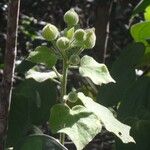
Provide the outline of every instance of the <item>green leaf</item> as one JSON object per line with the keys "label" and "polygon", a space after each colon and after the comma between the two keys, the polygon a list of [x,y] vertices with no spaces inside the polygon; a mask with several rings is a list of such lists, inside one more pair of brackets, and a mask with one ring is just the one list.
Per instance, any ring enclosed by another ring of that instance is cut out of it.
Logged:
{"label": "green leaf", "polygon": [[150,21],[145,21],[147,22],[143,22],[132,25],[131,29],[130,29],[132,37],[133,37],[136,42],[144,42],[142,43],[147,44],[146,40],[150,38]]}
{"label": "green leaf", "polygon": [[145,46],[146,47],[145,54],[141,60],[141,65],[149,65],[150,61],[150,45],[148,41],[150,38],[150,21],[146,21],[146,22],[139,23],[132,26],[131,29],[131,34],[135,41],[138,42],[142,42]]}
{"label": "green leaf", "polygon": [[52,50],[45,46],[40,46],[36,48],[35,51],[34,51],[30,53],[28,58],[26,59],[38,64],[42,64],[46,65],[46,66],[51,68],[52,67],[56,64],[57,58],[55,54],[54,54]]}
{"label": "green leaf", "polygon": [[150,1],[148,0],[141,0],[138,5],[134,8],[133,13],[134,16],[135,14],[143,12],[148,5],[150,5]]}
{"label": "green leaf", "polygon": [[122,144],[120,141],[116,140],[116,150],[149,150],[150,144],[149,140],[150,134],[150,120],[140,120],[136,118],[134,118],[130,117],[126,119],[126,123],[127,122],[131,125],[132,129],[131,128],[131,133],[134,137],[135,138],[136,144],[131,143],[129,144]]}
{"label": "green leaf", "polygon": [[12,100],[9,118],[9,126],[8,130],[7,143],[8,146],[14,146],[18,141],[19,140],[27,134],[33,124],[36,125],[42,125],[47,121],[48,121],[50,114],[50,109],[55,103],[56,105],[56,87],[52,82],[48,80],[44,82],[40,83],[35,81],[31,79],[21,82],[13,91]]}
{"label": "green leaf", "polygon": [[142,77],[132,83],[131,85],[126,91],[126,92],[123,97],[123,100],[120,106],[118,111],[118,115],[121,119],[129,117],[136,117],[140,119],[149,119],[150,121],[150,77]]}
{"label": "green leaf", "polygon": [[129,144],[131,145],[124,145],[118,141],[117,142],[117,150],[127,150],[125,149],[132,150],[149,150],[150,145],[149,140],[150,132],[150,77],[140,77],[142,78],[138,78],[127,90],[123,98],[123,100],[119,108],[118,113],[118,117],[126,123],[130,124],[131,126],[131,133],[134,138],[136,142],[136,144],[135,145]]}
{"label": "green leaf", "polygon": [[56,104],[58,105],[53,106],[51,110],[50,123],[50,127],[51,127],[53,132],[56,133],[56,132],[63,133],[67,134],[70,138],[75,144],[77,148],[77,150],[81,150],[101,131],[101,126],[100,122],[96,116],[85,108],[85,107],[78,105],[74,107],[71,109],[67,106],[60,104]]}
{"label": "green leaf", "polygon": [[120,122],[115,118],[110,110],[103,106],[95,102],[89,97],[85,96],[82,92],[78,93],[78,98],[81,100],[85,107],[89,109],[89,111],[90,111],[96,114],[97,116],[104,125],[107,130],[113,133],[120,138],[123,142],[124,143],[135,142],[133,138],[129,135],[130,131],[130,129],[131,127]]}
{"label": "green leaf", "polygon": [[150,6],[148,6],[145,10],[144,17],[146,21],[150,21]]}
{"label": "green leaf", "polygon": [[34,135],[28,136],[22,140],[17,144],[18,145],[14,147],[14,150],[67,150],[67,148],[66,148],[62,145],[55,139],[52,137],[42,134],[38,135]]}
{"label": "green leaf", "polygon": [[99,89],[98,95],[97,97],[97,101],[106,106],[112,106],[117,105],[118,101],[119,103],[121,102],[126,91],[133,83],[136,79],[136,76],[135,71],[136,67],[140,62],[140,61],[144,54],[145,48],[143,44],[141,43],[132,43],[122,50],[121,54],[118,58],[113,64],[111,69],[110,70],[111,75],[113,76],[116,81],[116,84],[112,84],[102,85]]}
{"label": "green leaf", "polygon": [[45,80],[57,78],[57,76],[55,72],[54,71],[44,72],[40,72],[33,70],[35,69],[30,69],[26,74],[26,79],[33,78],[35,81],[40,82],[44,82]]}
{"label": "green leaf", "polygon": [[16,67],[16,72],[22,75],[23,75],[30,69],[36,65],[37,64],[27,60],[24,60],[17,66]]}
{"label": "green leaf", "polygon": [[93,82],[93,83],[97,85],[106,84],[110,82],[114,82],[115,83],[114,79],[111,77],[107,68],[104,64],[101,64],[95,61],[92,57],[86,55],[81,58],[81,62],[79,70],[80,74],[84,77],[89,77]]}
{"label": "green leaf", "polygon": [[68,39],[72,39],[74,34],[74,30],[75,30],[73,26],[72,28],[71,28],[67,31],[66,35]]}

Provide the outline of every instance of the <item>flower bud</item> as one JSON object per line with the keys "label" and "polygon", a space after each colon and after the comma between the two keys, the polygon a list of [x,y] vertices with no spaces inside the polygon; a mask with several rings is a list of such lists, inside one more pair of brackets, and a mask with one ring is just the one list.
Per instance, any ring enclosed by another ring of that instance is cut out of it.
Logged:
{"label": "flower bud", "polygon": [[86,39],[84,43],[85,44],[85,48],[90,49],[94,47],[95,46],[96,40],[95,29],[93,28],[91,29],[86,30]]}
{"label": "flower bud", "polygon": [[42,33],[42,35],[46,40],[50,41],[54,40],[58,37],[59,33],[58,29],[53,25],[52,24],[48,24],[43,28]]}
{"label": "flower bud", "polygon": [[70,44],[70,42],[68,38],[64,37],[60,37],[56,42],[57,47],[61,50],[65,50],[65,49],[69,48]]}
{"label": "flower bud", "polygon": [[72,26],[76,25],[79,21],[79,17],[78,14],[73,10],[75,9],[71,9],[65,13],[64,16],[64,20],[67,24],[68,26]]}
{"label": "flower bud", "polygon": [[74,36],[75,40],[79,42],[81,42],[85,41],[86,37],[86,33],[83,29],[79,29],[75,31]]}
{"label": "flower bud", "polygon": [[75,103],[78,99],[77,93],[75,91],[71,91],[68,95],[68,100],[73,103]]}
{"label": "flower bud", "polygon": [[69,63],[72,65],[78,65],[80,62],[80,58],[77,54],[73,54],[73,56],[72,54],[69,60]]}

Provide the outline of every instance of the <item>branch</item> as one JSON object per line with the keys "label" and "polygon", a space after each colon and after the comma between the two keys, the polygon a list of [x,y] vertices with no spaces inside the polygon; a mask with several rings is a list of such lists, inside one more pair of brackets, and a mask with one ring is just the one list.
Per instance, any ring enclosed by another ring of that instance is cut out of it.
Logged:
{"label": "branch", "polygon": [[9,2],[8,13],[7,32],[7,37],[5,55],[4,64],[4,68],[2,82],[1,88],[0,107],[0,150],[4,150],[7,133],[8,116],[10,107],[11,100],[11,96],[13,83],[14,72],[15,68],[15,64],[17,48],[17,37],[19,14],[20,4],[20,0],[10,0]]}
{"label": "branch", "polygon": [[108,11],[109,15],[108,13],[109,17],[108,15],[108,21],[106,27],[106,35],[104,47],[103,61],[104,64],[105,62],[107,51],[108,44],[110,31],[110,19],[113,5],[114,1],[115,0],[112,0],[110,4],[109,13]]}

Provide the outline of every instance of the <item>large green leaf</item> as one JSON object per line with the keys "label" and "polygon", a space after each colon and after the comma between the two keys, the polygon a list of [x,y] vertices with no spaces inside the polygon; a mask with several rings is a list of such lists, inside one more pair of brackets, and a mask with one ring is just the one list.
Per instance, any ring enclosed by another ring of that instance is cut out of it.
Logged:
{"label": "large green leaf", "polygon": [[98,95],[97,97],[97,101],[106,106],[113,106],[117,104],[118,102],[122,101],[123,96],[130,85],[136,80],[136,76],[135,71],[137,65],[140,61],[144,54],[145,48],[143,44],[141,43],[133,43],[129,45],[124,49],[123,49],[121,54],[118,59],[114,62],[110,71],[111,75],[112,75],[116,82],[116,84],[112,84],[102,85],[99,89]]}
{"label": "large green leaf", "polygon": [[133,136],[136,142],[136,145],[131,144],[127,145],[124,145],[117,141],[117,149],[120,150],[127,150],[125,149],[132,150],[149,150],[150,145],[149,141],[150,131],[150,78],[148,77],[142,77],[135,81],[128,89],[125,94],[123,98],[123,100],[119,108],[118,115],[118,117],[126,123],[129,123],[131,126],[131,133]]}
{"label": "large green leaf", "polygon": [[150,1],[148,0],[141,0],[138,5],[137,5],[133,11],[133,15],[135,15],[135,14],[143,12],[148,5],[150,5]]}
{"label": "large green leaf", "polygon": [[131,135],[133,135],[135,139],[136,143],[136,144],[131,143],[129,144],[123,144],[119,141],[117,139],[116,144],[116,150],[149,150],[150,146],[149,138],[150,136],[150,120],[140,120],[136,118],[131,118],[131,117],[127,119],[126,118],[126,122],[131,125],[132,129],[131,127]]}
{"label": "large green leaf", "polygon": [[[142,77],[144,78],[140,78],[133,83],[127,90],[124,96],[123,95],[123,100],[119,108],[118,113],[119,117],[123,119],[124,118],[126,118],[130,116],[134,117],[138,117],[140,119],[149,119],[150,121],[150,78],[148,77]],[[149,111],[149,116],[148,114]]]}
{"label": "large green leaf", "polygon": [[56,132],[63,133],[67,134],[70,138],[75,144],[77,148],[77,150],[81,150],[101,131],[101,126],[100,122],[96,116],[85,108],[85,107],[78,105],[74,107],[71,109],[67,106],[60,104],[56,104],[58,105],[53,106],[51,110],[50,123],[50,127],[51,127],[53,132],[56,133]]}
{"label": "large green leaf", "polygon": [[35,71],[34,69],[30,69],[26,74],[26,79],[32,78],[38,82],[44,82],[44,81],[49,79],[53,79],[57,77],[56,73],[54,71],[44,72]]}
{"label": "large green leaf", "polygon": [[14,148],[14,150],[67,150],[67,148],[66,148],[62,145],[55,139],[52,137],[42,134],[38,135],[34,135],[28,136],[20,141]]}
{"label": "large green leaf", "polygon": [[86,55],[82,57],[79,70],[80,74],[84,77],[89,77],[93,82],[93,83],[97,85],[106,84],[110,82],[115,82],[113,78],[111,77],[107,68],[104,64],[101,64],[95,61],[92,57]]}
{"label": "large green leaf", "polygon": [[26,59],[29,60],[35,63],[40,64],[41,64],[41,63],[46,65],[47,67],[51,67],[55,65],[57,60],[57,58],[55,54],[52,50],[45,46],[40,46],[36,48],[35,51],[34,51],[30,53],[28,58]]}
{"label": "large green leaf", "polygon": [[124,143],[135,142],[133,138],[129,135],[130,131],[130,129],[131,127],[120,122],[115,118],[110,110],[103,106],[95,102],[89,97],[86,96],[82,93],[78,93],[78,96],[80,100],[81,100],[85,107],[89,109],[89,111],[90,111],[96,114],[99,119],[104,125],[107,130],[113,133],[121,139]]}
{"label": "large green leaf", "polygon": [[47,121],[48,121],[50,114],[50,109],[55,103],[56,105],[56,88],[54,84],[48,80],[44,82],[40,83],[30,79],[31,80],[26,80],[21,83],[13,90],[12,101],[9,119],[9,124],[7,140],[7,145],[12,146],[14,146],[18,141],[20,139],[26,135],[30,129],[32,125],[33,124],[37,125],[41,125]]}

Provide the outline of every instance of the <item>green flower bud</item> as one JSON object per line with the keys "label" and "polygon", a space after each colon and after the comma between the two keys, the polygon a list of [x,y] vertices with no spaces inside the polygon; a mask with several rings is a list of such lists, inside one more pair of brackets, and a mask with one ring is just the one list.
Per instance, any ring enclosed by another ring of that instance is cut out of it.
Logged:
{"label": "green flower bud", "polygon": [[84,43],[85,44],[85,48],[90,49],[94,47],[96,42],[95,28],[90,29],[86,30],[86,39]]}
{"label": "green flower bud", "polygon": [[78,99],[77,93],[75,91],[71,91],[68,95],[68,100],[73,103],[75,103]]}
{"label": "green flower bud", "polygon": [[70,42],[68,38],[64,37],[60,37],[56,42],[57,47],[61,50],[65,50],[69,48],[70,44]]}
{"label": "green flower bud", "polygon": [[79,29],[75,31],[74,36],[75,40],[79,42],[81,42],[85,41],[86,37],[86,33],[83,29]]}
{"label": "green flower bud", "polygon": [[80,62],[80,58],[77,54],[73,54],[73,56],[72,54],[69,60],[69,63],[72,65],[78,65]]}
{"label": "green flower bud", "polygon": [[78,14],[73,10],[75,9],[71,9],[65,13],[64,16],[64,20],[67,24],[68,26],[72,26],[76,25],[79,21],[79,17]]}
{"label": "green flower bud", "polygon": [[58,29],[53,25],[52,24],[48,24],[43,28],[42,33],[42,35],[45,39],[49,41],[53,41],[54,40],[58,37],[59,33]]}

